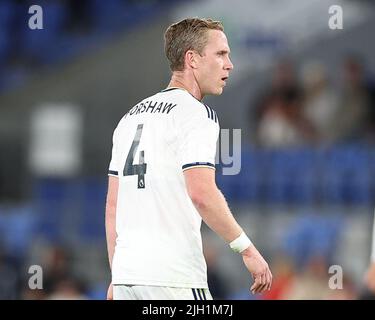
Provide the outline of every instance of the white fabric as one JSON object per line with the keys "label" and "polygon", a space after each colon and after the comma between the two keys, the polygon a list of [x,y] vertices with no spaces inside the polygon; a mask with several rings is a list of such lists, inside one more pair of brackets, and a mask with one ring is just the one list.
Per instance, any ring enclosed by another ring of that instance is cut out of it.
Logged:
{"label": "white fabric", "polygon": [[[217,140],[219,132],[217,117],[214,111],[197,100],[185,90],[175,89],[169,91],[161,92],[144,100],[131,109],[120,121],[113,135],[113,147],[109,173],[119,177],[119,186],[116,216],[117,241],[112,266],[112,284],[132,284],[190,288],[194,287],[207,288],[206,265],[202,251],[202,243],[200,231],[201,218],[187,193],[182,168],[188,169],[192,167],[203,166],[214,168]],[[139,178],[137,174],[124,176],[125,163],[132,145],[139,139],[139,146],[134,150],[133,165],[140,164],[140,155],[144,152],[143,161],[146,166],[146,173]]]}
{"label": "white fabric", "polygon": [[231,249],[235,252],[240,253],[246,249],[250,246],[252,242],[251,241],[244,232],[242,232],[239,237],[238,237],[230,243],[230,245]]}
{"label": "white fabric", "polygon": [[162,287],[158,286],[120,285],[115,285],[113,288],[113,296],[114,300],[213,300],[213,299],[208,289],[198,288],[184,288]]}

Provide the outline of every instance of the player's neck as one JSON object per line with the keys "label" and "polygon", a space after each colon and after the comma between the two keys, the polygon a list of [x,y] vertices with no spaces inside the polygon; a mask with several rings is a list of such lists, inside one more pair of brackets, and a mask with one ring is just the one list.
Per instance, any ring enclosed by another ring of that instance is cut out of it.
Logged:
{"label": "player's neck", "polygon": [[185,72],[175,71],[172,75],[168,88],[173,87],[177,88],[181,88],[187,91],[196,98],[196,99],[201,101],[203,98],[200,88],[194,77],[190,76]]}

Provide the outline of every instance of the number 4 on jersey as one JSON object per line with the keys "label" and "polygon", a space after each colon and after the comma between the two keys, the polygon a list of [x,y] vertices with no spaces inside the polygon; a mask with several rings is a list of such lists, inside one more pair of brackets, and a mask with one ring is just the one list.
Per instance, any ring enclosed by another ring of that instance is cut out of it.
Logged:
{"label": "number 4 on jersey", "polygon": [[133,164],[134,159],[134,155],[136,154],[140,141],[141,136],[143,128],[143,124],[139,124],[134,138],[130,149],[126,159],[125,165],[123,171],[123,176],[134,175],[138,175],[138,188],[145,188],[145,177],[147,165],[144,161],[144,151],[139,151],[139,164]]}

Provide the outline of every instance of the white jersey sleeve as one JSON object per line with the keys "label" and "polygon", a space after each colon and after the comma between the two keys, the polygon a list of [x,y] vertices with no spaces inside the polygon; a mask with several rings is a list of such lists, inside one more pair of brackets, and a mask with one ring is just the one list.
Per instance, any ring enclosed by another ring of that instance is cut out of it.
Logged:
{"label": "white jersey sleeve", "polygon": [[215,161],[217,140],[219,135],[219,127],[217,115],[214,110],[207,106],[197,102],[195,106],[186,107],[186,112],[182,112],[177,120],[179,148],[178,153],[182,170],[186,170],[195,167],[206,167],[215,168]]}

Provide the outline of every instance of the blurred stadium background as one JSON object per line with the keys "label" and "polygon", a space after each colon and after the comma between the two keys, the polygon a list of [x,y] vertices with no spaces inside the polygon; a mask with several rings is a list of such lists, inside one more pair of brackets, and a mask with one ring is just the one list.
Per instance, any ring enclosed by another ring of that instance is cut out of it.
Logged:
{"label": "blurred stadium background", "polygon": [[[123,114],[140,99],[164,88],[170,75],[163,51],[163,32],[170,23],[189,16],[211,17],[222,20],[231,46],[235,68],[223,96],[206,98],[206,102],[217,110],[223,128],[242,130],[242,171],[236,176],[223,176],[219,167],[217,180],[235,215],[270,262],[275,277],[272,291],[258,298],[249,294],[250,278],[238,256],[230,251],[225,243],[206,227],[202,227],[209,272],[209,283],[214,297],[225,299],[358,299],[364,290],[362,278],[370,260],[372,216],[375,196],[375,48],[373,33],[375,29],[375,5],[373,1],[223,0],[194,1],[150,0],[55,0],[45,1],[1,0],[0,5],[0,299],[104,299],[110,278],[105,242],[104,211],[112,131]],[[43,7],[43,30],[28,29],[29,7],[32,3]],[[43,267],[43,290],[28,289],[29,268],[32,264]],[[344,276],[343,290],[329,290],[330,265],[341,265]],[[334,4],[343,8],[343,30],[330,30],[328,8]]]}

